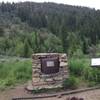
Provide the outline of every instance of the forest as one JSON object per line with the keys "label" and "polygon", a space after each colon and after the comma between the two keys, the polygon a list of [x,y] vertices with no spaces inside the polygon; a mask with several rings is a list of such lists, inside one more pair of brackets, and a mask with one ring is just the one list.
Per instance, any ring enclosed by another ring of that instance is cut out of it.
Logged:
{"label": "forest", "polygon": [[32,53],[41,52],[64,52],[68,54],[70,56],[80,54],[91,54],[92,52],[92,55],[100,56],[100,52],[99,54],[100,48],[100,10],[96,10],[91,8],[76,6],[52,3],[38,3],[30,2],[10,3],[6,3],[2,2],[1,4],[0,2],[0,55],[16,56],[23,57],[31,57]]}

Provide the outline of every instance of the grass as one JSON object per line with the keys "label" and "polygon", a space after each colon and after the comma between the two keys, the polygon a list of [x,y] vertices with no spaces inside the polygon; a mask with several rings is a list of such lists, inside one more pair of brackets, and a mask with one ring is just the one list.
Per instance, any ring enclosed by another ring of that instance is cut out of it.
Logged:
{"label": "grass", "polygon": [[64,80],[62,85],[64,89],[77,89],[79,84],[79,80],[75,77],[74,76],[70,76],[68,79]]}
{"label": "grass", "polygon": [[9,58],[11,59],[6,59],[2,61],[1,59],[0,64],[0,88],[3,88],[15,85],[17,83],[25,82],[26,81],[30,79],[31,79],[32,73],[32,69],[31,71],[32,67],[31,60],[29,59],[19,60],[15,58]]}
{"label": "grass", "polygon": [[[23,83],[29,81],[27,80],[31,80],[32,72],[32,63],[31,59],[20,58],[14,57],[0,57],[0,89],[7,87],[13,86],[19,83]],[[86,85],[89,86],[94,86],[99,84],[100,86],[100,69],[94,68],[93,69],[90,65],[90,59],[86,57],[80,58],[74,58],[74,57],[69,59],[69,67],[70,71],[71,79],[70,78],[68,83],[68,78],[65,82],[64,85],[68,87],[71,85],[72,89],[74,84],[76,86],[74,87]],[[76,82],[75,83],[75,84],[72,83]]]}
{"label": "grass", "polygon": [[80,77],[84,80],[87,81],[88,85],[88,86],[92,86],[95,85],[100,84],[100,69],[91,67],[90,63],[90,59],[88,58],[80,58],[82,59],[78,58],[80,59],[76,58],[71,58],[69,62],[70,73],[74,76],[79,77]]}

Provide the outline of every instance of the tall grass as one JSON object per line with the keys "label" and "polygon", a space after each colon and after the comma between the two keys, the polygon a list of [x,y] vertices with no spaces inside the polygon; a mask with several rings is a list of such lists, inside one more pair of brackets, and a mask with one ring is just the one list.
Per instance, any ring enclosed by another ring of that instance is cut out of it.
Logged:
{"label": "tall grass", "polygon": [[75,58],[71,58],[69,62],[69,66],[71,74],[77,77],[80,77],[78,76],[85,78],[83,79],[87,80],[91,82],[95,82],[99,84],[100,84],[100,69],[99,68],[95,68],[91,67],[90,63],[90,59],[88,58],[80,58],[82,59]]}
{"label": "tall grass", "polygon": [[[12,86],[16,84],[17,83],[19,83],[26,82],[26,81],[31,79],[32,77],[31,78],[32,74],[32,63],[30,59],[20,59],[8,58],[6,59],[0,60],[0,88],[5,87]],[[90,65],[90,59],[88,58],[79,58],[81,59],[77,58],[77,60],[74,56],[74,58],[70,58],[69,61],[70,74],[75,77],[77,78],[81,77],[82,79],[87,80],[91,83],[91,82],[93,83],[100,84],[100,69],[94,68],[93,69]],[[67,82],[69,86],[68,79],[67,81]]]}
{"label": "tall grass", "polygon": [[31,60],[17,60],[11,59],[9,60],[8,58],[7,62],[5,59],[5,61],[1,61],[0,64],[0,87],[2,88],[3,87],[15,85],[17,83],[23,82],[27,80],[31,79],[32,73],[32,69],[31,71],[32,65],[31,64]]}

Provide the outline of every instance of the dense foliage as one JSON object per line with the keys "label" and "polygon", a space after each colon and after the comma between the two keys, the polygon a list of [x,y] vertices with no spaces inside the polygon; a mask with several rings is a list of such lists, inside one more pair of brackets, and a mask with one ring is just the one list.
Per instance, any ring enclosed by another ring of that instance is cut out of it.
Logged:
{"label": "dense foliage", "polygon": [[78,82],[77,78],[73,76],[71,76],[62,82],[64,83],[62,84],[63,88],[68,89],[74,89],[78,88],[79,83]]}
{"label": "dense foliage", "polygon": [[99,29],[100,23],[100,10],[97,10],[84,7],[78,7],[60,4],[50,3],[40,3],[28,2],[24,2],[22,3],[0,3],[0,54],[13,55],[28,57],[34,52],[66,52],[70,55],[74,54],[74,52],[77,52],[77,49],[86,54],[92,52],[92,55],[97,49],[94,48],[98,48],[100,36],[100,27]]}
{"label": "dense foliage", "polygon": [[77,59],[73,57],[74,58],[71,58],[69,62],[69,66],[71,74],[77,77],[81,77],[85,80],[87,80],[91,83],[93,83],[88,85],[91,85],[100,84],[100,70],[98,68],[94,67],[95,68],[91,67],[89,66],[91,66],[90,63],[90,59],[88,58],[80,58],[82,59],[78,58]]}

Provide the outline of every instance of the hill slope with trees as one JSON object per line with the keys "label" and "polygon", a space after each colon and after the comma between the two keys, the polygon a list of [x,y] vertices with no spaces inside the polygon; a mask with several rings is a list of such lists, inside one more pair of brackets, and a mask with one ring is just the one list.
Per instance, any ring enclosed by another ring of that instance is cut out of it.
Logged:
{"label": "hill slope with trees", "polygon": [[34,52],[65,52],[71,55],[78,51],[83,53],[85,54],[89,54],[89,52],[92,48],[92,52],[96,48],[100,48],[100,27],[99,29],[100,23],[100,10],[90,9],[91,8],[73,6],[60,4],[50,3],[36,3],[32,2],[8,3],[1,2],[3,3],[0,3],[0,54],[5,55],[12,55],[26,57],[30,57],[30,55]]}

